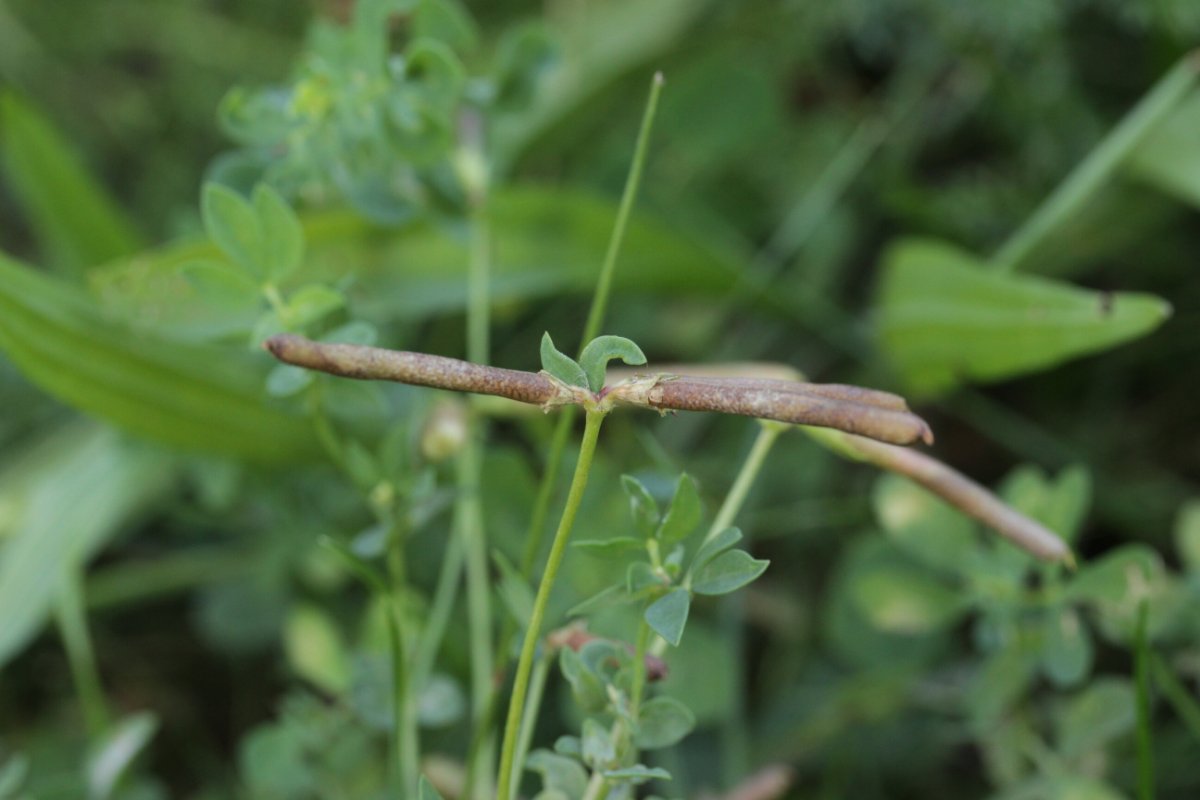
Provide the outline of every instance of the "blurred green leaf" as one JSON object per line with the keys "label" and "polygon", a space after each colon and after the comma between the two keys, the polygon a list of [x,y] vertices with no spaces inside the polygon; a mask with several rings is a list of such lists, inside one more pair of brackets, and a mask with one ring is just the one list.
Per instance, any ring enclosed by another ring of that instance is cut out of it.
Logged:
{"label": "blurred green leaf", "polygon": [[966,610],[965,599],[958,593],[924,571],[895,563],[891,565],[878,565],[857,576],[851,589],[859,610],[875,627],[890,633],[912,635],[929,634],[953,624]]}
{"label": "blurred green leaf", "polygon": [[636,531],[645,538],[651,538],[657,529],[660,521],[660,512],[656,501],[643,484],[634,477],[629,475],[621,475],[622,486],[629,499],[630,507],[630,512],[633,518]]}
{"label": "blurred green leaf", "polygon": [[1175,547],[1188,571],[1195,573],[1200,573],[1200,500],[1191,500],[1181,508],[1178,514],[1174,531]]}
{"label": "blurred green leaf", "polygon": [[88,758],[87,770],[88,800],[105,800],[113,796],[119,783],[137,757],[150,743],[159,727],[158,718],[148,711],[130,715],[118,721],[97,745]]}
{"label": "blurred green leaf", "polygon": [[265,244],[255,208],[238,193],[220,184],[210,183],[203,187],[201,209],[205,229],[209,237],[228,258],[250,274],[262,279],[264,275],[265,260],[264,255]]}
{"label": "blurred green leaf", "polygon": [[990,382],[1048,368],[1070,359],[1109,348],[1154,331],[1171,314],[1168,303],[1145,294],[1092,292],[1042,278],[1007,274],[989,270],[969,254],[943,243],[930,240],[907,240],[892,246],[885,256],[879,301],[881,344],[911,390],[923,394],[944,392],[963,382]]}
{"label": "blurred green leaf", "polygon": [[293,608],[289,614],[284,630],[284,646],[291,667],[299,676],[325,691],[338,696],[346,691],[350,684],[350,665],[345,646],[334,622],[324,610],[315,605],[305,604]]}
{"label": "blurred green leaf", "polygon": [[587,717],[583,724],[581,743],[581,753],[584,763],[593,769],[601,769],[610,764],[616,758],[615,743],[608,728],[595,719]]}
{"label": "blurred green leaf", "polygon": [[1063,715],[1059,718],[1058,733],[1058,749],[1065,757],[1076,757],[1103,747],[1112,740],[1132,731],[1136,720],[1136,714],[1134,690],[1127,680],[1114,678],[1101,678],[1089,685],[1072,698]]}
{"label": "blurred green leaf", "polygon": [[255,357],[240,348],[224,349],[164,341],[144,334],[136,334],[98,314],[82,296],[18,263],[0,255],[0,347],[34,384],[66,403],[106,419],[137,434],[183,448],[222,453],[256,461],[278,462],[310,457],[316,453],[315,436],[302,418],[265,405],[261,390],[265,356]]}
{"label": "blurred green leaf", "polygon": [[1070,600],[1133,606],[1154,585],[1160,582],[1165,571],[1160,555],[1149,546],[1137,544],[1128,544],[1110,551],[1097,560],[1083,565],[1067,587],[1066,595]]}
{"label": "blurred green leaf", "polygon": [[682,740],[695,727],[695,718],[691,711],[681,702],[671,697],[661,696],[651,699],[643,704],[638,715],[635,743],[643,749],[654,749],[671,746]]}
{"label": "blurred green leaf", "polygon": [[677,480],[674,493],[669,507],[658,529],[656,536],[665,548],[669,548],[686,538],[698,524],[702,516],[702,506],[695,480],[689,475],[683,472]]}
{"label": "blurred green leaf", "polygon": [[344,305],[346,300],[342,293],[322,284],[311,284],[299,288],[289,296],[282,316],[286,326],[291,329],[301,329],[321,319]]}
{"label": "blurred green leaf", "polygon": [[71,446],[54,450],[50,459],[31,467],[37,470],[36,477],[23,489],[20,508],[16,510],[12,534],[0,552],[0,608],[4,608],[4,623],[0,628],[0,666],[8,661],[26,645],[46,621],[66,574],[88,561],[108,539],[119,533],[145,505],[169,487],[171,479],[170,463],[161,453],[125,444],[115,432],[90,425],[75,425],[63,432]]}
{"label": "blurred green leaf", "polygon": [[588,783],[587,774],[582,765],[573,759],[545,750],[537,750],[530,754],[526,760],[526,768],[541,774],[545,790],[558,790],[570,799],[582,797]]}
{"label": "blurred green leaf", "polygon": [[705,541],[696,552],[691,567],[692,571],[701,569],[719,555],[735,545],[742,539],[742,533],[739,528],[731,527],[725,529],[712,538]]}
{"label": "blurred green leaf", "polygon": [[637,785],[654,780],[671,780],[671,773],[660,767],[648,767],[641,764],[637,764],[631,767],[605,771],[604,776],[613,782],[626,782]]}
{"label": "blurred green leaf", "polygon": [[1063,608],[1051,611],[1043,620],[1042,666],[1046,676],[1058,686],[1063,687],[1074,686],[1089,676],[1092,667],[1094,651],[1090,634],[1079,614],[1073,608]]}
{"label": "blurred green leaf", "polygon": [[303,259],[304,236],[301,224],[295,213],[282,196],[267,184],[260,184],[253,190],[252,201],[257,219],[262,255],[261,268],[266,282],[277,282],[287,277],[299,267]]}
{"label": "blurred green leaf", "polygon": [[11,192],[27,215],[47,264],[67,275],[79,275],[87,268],[131,254],[143,246],[132,224],[112,199],[87,171],[74,151],[52,124],[30,104],[11,91],[0,91],[0,156]]}
{"label": "blurred green leaf", "polygon": [[442,796],[436,790],[429,781],[428,778],[422,775],[419,782],[418,789],[418,796],[417,800],[443,800]]}
{"label": "blurred green leaf", "polygon": [[691,599],[690,591],[682,588],[676,588],[654,602],[645,610],[644,617],[648,625],[668,642],[674,646],[678,646],[688,617]]}
{"label": "blurred green leaf", "polygon": [[1200,128],[1200,92],[1193,91],[1182,104],[1155,125],[1132,151],[1123,168],[1137,178],[1191,205],[1200,207],[1200,146],[1194,133]]}
{"label": "blurred green leaf", "polygon": [[769,566],[770,561],[755,559],[743,550],[731,550],[718,556],[697,571],[692,584],[693,592],[705,595],[720,595],[730,593],[756,580]]}
{"label": "blurred green leaf", "polygon": [[574,542],[571,546],[590,555],[602,558],[621,558],[631,553],[643,551],[646,546],[642,540],[632,537],[615,537],[610,539],[596,540],[589,540]]}
{"label": "blurred green leaf", "polygon": [[871,497],[876,517],[888,538],[907,554],[923,564],[950,574],[959,574],[970,570],[980,545],[974,524],[964,515],[925,489],[900,476],[886,473],[875,481]]}
{"label": "blurred green leaf", "polygon": [[607,698],[603,685],[599,678],[587,668],[578,652],[568,647],[560,649],[559,660],[560,670],[570,686],[573,698],[578,706],[586,713],[598,712],[607,706]]}

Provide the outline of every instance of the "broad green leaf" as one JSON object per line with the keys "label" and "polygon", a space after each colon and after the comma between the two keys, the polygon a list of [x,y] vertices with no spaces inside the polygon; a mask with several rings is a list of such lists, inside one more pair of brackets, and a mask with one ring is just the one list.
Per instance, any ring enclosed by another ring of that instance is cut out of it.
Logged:
{"label": "broad green leaf", "polygon": [[542,367],[547,373],[563,383],[584,388],[588,386],[587,378],[581,366],[575,361],[558,350],[554,345],[548,332],[545,332],[541,341],[540,352]]}
{"label": "broad green leaf", "polygon": [[87,763],[88,800],[105,800],[113,796],[119,782],[137,757],[150,743],[159,727],[158,719],[153,713],[139,712],[119,720],[105,735],[89,755]]}
{"label": "broad green leaf", "polygon": [[1079,615],[1074,609],[1067,607],[1048,612],[1043,621],[1042,668],[1047,677],[1060,687],[1074,686],[1086,678],[1091,671],[1094,653],[1090,634]]}
{"label": "broad green leaf", "polygon": [[687,589],[676,588],[654,602],[645,610],[644,619],[651,628],[673,646],[678,646],[689,614],[691,595]]}
{"label": "broad green leaf", "polygon": [[638,725],[635,741],[640,748],[653,749],[671,746],[682,740],[695,727],[695,716],[682,702],[670,697],[661,696],[653,698],[642,705],[637,720]]}
{"label": "broad green leaf", "polygon": [[743,537],[742,532],[736,526],[725,529],[712,538],[702,543],[692,561],[691,570],[695,571],[701,569],[716,557],[738,543]]}
{"label": "broad green leaf", "polygon": [[418,796],[417,800],[443,800],[442,796],[437,791],[430,782],[428,778],[422,775],[419,781],[418,790]]}
{"label": "broad green leaf", "polygon": [[166,341],[144,332],[136,333],[104,317],[72,289],[0,255],[0,348],[34,384],[67,404],[110,421],[134,433],[182,448],[215,452],[267,463],[311,458],[317,451],[315,438],[304,418],[264,404],[261,389],[267,358],[246,352],[243,347],[220,348]]}
{"label": "broad green leaf", "polygon": [[268,184],[260,184],[254,189],[252,200],[258,224],[259,235],[261,239],[261,269],[265,281],[275,283],[281,281],[299,268],[303,258],[304,246],[304,233],[299,219],[285,200]]}
{"label": "broad green leaf", "polygon": [[678,478],[670,506],[667,511],[657,532],[657,537],[665,547],[669,547],[681,541],[688,536],[700,521],[702,514],[702,506],[696,483],[690,475],[684,473]]}
{"label": "broad green leaf", "polygon": [[561,791],[567,798],[581,798],[587,787],[587,773],[579,762],[548,750],[537,750],[530,754],[526,760],[526,768],[542,775],[544,789]]}
{"label": "broad green leaf", "polygon": [[238,193],[220,184],[209,183],[204,186],[201,201],[201,209],[205,229],[209,237],[228,258],[258,279],[265,279],[265,243],[255,208]]}
{"label": "broad green leaf", "polygon": [[754,581],[765,571],[770,561],[755,559],[743,550],[731,550],[716,557],[698,571],[693,579],[692,588],[695,593],[707,595],[720,595],[732,592]]}
{"label": "broad green leaf", "polygon": [[879,300],[879,333],[883,347],[912,391],[924,394],[944,392],[963,382],[990,382],[1045,369],[1074,358],[1107,349],[1155,330],[1171,313],[1168,303],[1145,294],[1092,292],[1039,277],[1003,273],[987,269],[969,254],[943,243],[929,240],[907,240],[893,246],[885,256]]}
{"label": "broad green leaf", "polygon": [[338,696],[347,690],[350,683],[350,666],[348,653],[334,622],[319,606],[305,604],[294,608],[289,615],[284,631],[284,644],[289,663],[296,674],[324,691]]}
{"label": "broad green leaf", "polygon": [[1058,747],[1063,756],[1073,758],[1097,750],[1116,738],[1132,731],[1136,718],[1134,690],[1127,680],[1113,678],[1101,678],[1080,691],[1070,702],[1065,711],[1058,719]]}
{"label": "broad green leaf", "polygon": [[637,532],[645,538],[651,538],[657,529],[660,521],[660,513],[657,503],[654,498],[642,483],[632,476],[624,474],[621,478],[622,486],[629,499],[631,512]]}
{"label": "broad green leaf", "polygon": [[28,219],[47,263],[64,274],[77,275],[89,267],[128,255],[141,249],[140,238],[132,224],[107,193],[88,172],[72,148],[46,118],[12,91],[2,91],[0,95],[0,155],[8,188]]}
{"label": "broad green leaf", "polygon": [[879,565],[856,577],[855,582],[851,589],[859,611],[877,628],[890,633],[908,635],[924,635],[943,629],[957,621],[966,610],[964,598],[924,571],[895,563],[890,565]]}
{"label": "broad green leaf", "polygon": [[628,365],[637,366],[646,364],[646,358],[642,351],[633,341],[620,336],[606,335],[595,338],[585,346],[581,354],[579,363],[586,374],[588,385],[593,392],[598,392],[604,387],[607,362],[618,358]]}
{"label": "broad green leaf", "polygon": [[152,500],[169,488],[171,477],[169,463],[161,453],[125,443],[114,431],[78,423],[63,431],[62,447],[56,446],[48,453],[34,453],[38,460],[23,467],[36,471],[34,479],[24,486],[10,522],[12,533],[6,540],[0,560],[0,608],[4,609],[0,635],[0,666],[9,660],[37,633],[49,615],[66,574],[87,563],[107,540],[120,532]]}

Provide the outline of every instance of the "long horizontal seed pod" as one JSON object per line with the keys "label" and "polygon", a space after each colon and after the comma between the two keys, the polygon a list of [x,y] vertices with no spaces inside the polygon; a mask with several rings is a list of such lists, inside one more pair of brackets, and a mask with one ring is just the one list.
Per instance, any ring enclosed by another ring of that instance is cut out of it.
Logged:
{"label": "long horizontal seed pod", "polygon": [[296,335],[285,334],[272,337],[265,342],[266,349],[283,362],[348,378],[391,381],[496,396],[549,408],[560,405],[602,403],[639,406],[664,411],[681,410],[726,413],[836,429],[902,446],[920,441],[933,442],[929,425],[908,410],[902,398],[887,393],[848,386],[814,384],[773,379],[694,377],[675,375],[643,375],[609,386],[596,394],[578,387],[567,386],[543,373],[526,372],[479,365],[455,359],[426,354],[344,344],[318,343]]}

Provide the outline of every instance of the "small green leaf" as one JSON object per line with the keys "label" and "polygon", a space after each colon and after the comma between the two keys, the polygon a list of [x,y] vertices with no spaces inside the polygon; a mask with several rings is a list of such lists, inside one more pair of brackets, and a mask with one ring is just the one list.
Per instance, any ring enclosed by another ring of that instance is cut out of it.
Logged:
{"label": "small green leaf", "polygon": [[586,345],[581,354],[580,364],[586,375],[588,385],[593,392],[599,392],[604,386],[607,363],[611,360],[618,358],[628,365],[636,366],[646,364],[646,357],[637,345],[629,339],[620,336],[606,335],[594,339]]}
{"label": "small green leaf", "polygon": [[1121,545],[1096,561],[1083,566],[1068,584],[1066,594],[1068,600],[1111,604],[1132,607],[1147,588],[1157,585],[1162,581],[1165,571],[1161,556],[1151,548],[1140,544]]}
{"label": "small green leaf", "polygon": [[577,798],[582,797],[587,787],[587,773],[580,763],[571,758],[554,753],[548,750],[539,750],[530,754],[526,761],[526,768],[542,774],[544,789],[561,791],[567,798]]}
{"label": "small green leaf", "polygon": [[304,248],[304,234],[298,217],[282,196],[267,184],[259,184],[254,190],[252,199],[258,222],[259,234],[261,241],[261,271],[265,280],[274,283],[281,281],[296,270],[301,264]]}
{"label": "small green leaf", "polygon": [[1136,721],[1135,697],[1133,688],[1127,680],[1112,678],[1102,678],[1092,683],[1073,698],[1059,719],[1058,732],[1059,751],[1064,757],[1073,758],[1097,750],[1110,741],[1131,731]]}
{"label": "small green leaf", "polygon": [[418,791],[418,796],[417,800],[444,800],[430,782],[428,778],[422,775],[419,782]]}
{"label": "small green leaf", "polygon": [[284,310],[284,323],[290,329],[295,330],[317,321],[345,305],[346,299],[341,292],[321,284],[311,284],[300,288],[289,297]]}
{"label": "small green leaf", "polygon": [[638,717],[638,728],[635,738],[636,745],[644,749],[653,749],[671,746],[682,740],[695,727],[695,717],[691,710],[673,697],[655,697],[643,704]]}
{"label": "small green leaf", "polygon": [[641,764],[637,764],[631,767],[607,771],[603,774],[611,781],[618,782],[625,782],[635,785],[642,784],[652,780],[671,780],[671,773],[660,767],[651,768]]}
{"label": "small green leaf", "polygon": [[608,728],[591,718],[586,718],[583,723],[583,734],[581,742],[583,762],[595,770],[602,769],[613,762],[616,757],[615,744]]}
{"label": "small green leaf", "polygon": [[587,389],[588,383],[587,378],[581,366],[572,359],[556,349],[548,332],[545,332],[542,339],[540,351],[542,367],[549,374],[563,383]]}
{"label": "small green leaf", "polygon": [[700,521],[702,514],[702,507],[696,483],[688,474],[684,473],[679,476],[670,506],[657,533],[659,540],[668,547],[686,538]]}
{"label": "small green leaf", "polygon": [[959,594],[922,570],[897,564],[880,564],[857,577],[851,591],[859,610],[876,628],[891,633],[905,635],[919,635],[931,633],[953,624],[965,610],[963,598]]}
{"label": "small green leaf", "polygon": [[602,609],[623,603],[629,602],[633,599],[621,585],[613,585],[606,588],[577,604],[566,613],[571,617],[588,615]]}
{"label": "small green leaf", "polygon": [[569,647],[565,647],[560,650],[559,661],[560,670],[571,687],[572,695],[577,705],[586,713],[593,713],[601,711],[607,707],[607,697],[602,682],[584,663],[579,653]]}
{"label": "small green leaf", "polygon": [[720,595],[732,592],[750,583],[759,577],[767,568],[770,561],[755,559],[743,550],[733,550],[724,553],[711,561],[699,570],[693,581],[692,588],[697,594],[712,595]]}
{"label": "small green leaf", "polygon": [[664,585],[664,578],[657,573],[650,564],[644,561],[637,561],[629,566],[626,572],[626,580],[625,587],[629,594],[636,595],[648,589],[661,589]]}
{"label": "small green leaf", "polygon": [[742,532],[736,526],[725,529],[712,538],[702,543],[692,561],[691,570],[696,571],[701,569],[716,557],[738,543],[743,537]]}
{"label": "small green leaf", "polygon": [[338,695],[349,687],[351,670],[348,655],[333,620],[321,609],[314,605],[302,605],[293,610],[288,619],[284,634],[285,648],[289,662],[298,675],[324,690]]}
{"label": "small green leaf", "polygon": [[582,743],[579,737],[564,735],[557,738],[553,746],[554,752],[561,755],[582,760]]}
{"label": "small green leaf", "polygon": [[588,554],[599,558],[612,559],[622,558],[630,553],[644,550],[645,544],[642,540],[631,537],[615,537],[610,539],[596,540],[587,540],[575,542],[572,546]]}
{"label": "small green leaf", "polygon": [[204,227],[209,237],[227,257],[259,279],[263,279],[263,242],[258,217],[254,209],[239,193],[219,184],[209,183],[204,186],[201,205]]}
{"label": "small green leaf", "polygon": [[311,384],[314,378],[313,373],[309,370],[286,364],[276,364],[267,375],[266,388],[268,394],[274,397],[286,397],[294,395],[301,391]]}
{"label": "small green leaf", "polygon": [[657,503],[654,498],[642,483],[632,476],[624,474],[621,478],[622,485],[629,498],[631,511],[636,529],[642,536],[649,538],[654,535],[660,521],[660,513]]}
{"label": "small green leaf", "polygon": [[1090,673],[1094,656],[1092,642],[1087,629],[1074,609],[1066,607],[1046,615],[1043,625],[1042,668],[1047,677],[1061,688],[1078,684]]}
{"label": "small green leaf", "polygon": [[687,589],[676,588],[656,601],[647,608],[644,614],[645,621],[657,633],[674,646],[678,646],[689,615],[691,595]]}

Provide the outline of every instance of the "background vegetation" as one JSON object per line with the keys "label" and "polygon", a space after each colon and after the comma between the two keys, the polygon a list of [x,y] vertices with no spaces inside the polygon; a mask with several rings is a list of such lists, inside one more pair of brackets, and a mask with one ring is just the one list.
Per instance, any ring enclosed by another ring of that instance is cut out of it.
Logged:
{"label": "background vegetation", "polygon": [[[721,2],[638,0],[521,2],[284,2],[2,0],[0,21],[0,797],[387,797],[390,715],[388,600],[365,588],[340,553],[377,561],[399,529],[406,557],[402,615],[426,620],[461,515],[461,442],[432,435],[463,410],[432,392],[319,378],[274,364],[255,345],[280,329],[537,370],[542,332],[573,353],[603,258],[654,70],[666,75],[639,199],[619,259],[605,330],[635,339],[653,363],[773,360],[814,378],[902,391],[938,433],[936,453],[1074,542],[1079,571],[1038,566],[913,486],[786,434],[772,450],[737,522],[770,569],[735,601],[697,603],[662,690],[691,707],[697,731],[650,758],[675,776],[654,789],[671,798],[726,791],[768,764],[789,765],[792,798],[1185,798],[1200,792],[1200,614],[1200,458],[1193,367],[1200,348],[1197,207],[1200,203],[1200,8],[1193,0]],[[683,469],[695,477],[711,520],[758,431],[744,418],[613,415],[601,439],[576,538],[625,536],[631,524],[619,475],[632,472],[663,499]],[[492,632],[499,637],[526,588],[503,565],[520,563],[555,420],[538,414],[488,417],[479,496],[487,551],[502,555],[483,570]],[[454,603],[447,636],[433,651],[417,712],[426,770],[447,796],[459,785],[490,680],[480,663],[475,598]],[[201,213],[205,180],[246,193],[265,180],[299,212],[303,231],[269,200],[245,270]],[[490,232],[490,340],[466,332],[468,269],[480,229]],[[569,553],[550,625],[618,574],[603,561]],[[555,669],[534,746],[580,730],[581,712]],[[630,640],[629,616],[621,609],[594,614],[592,631]]]}

